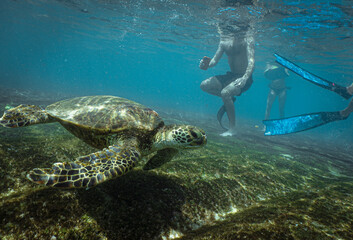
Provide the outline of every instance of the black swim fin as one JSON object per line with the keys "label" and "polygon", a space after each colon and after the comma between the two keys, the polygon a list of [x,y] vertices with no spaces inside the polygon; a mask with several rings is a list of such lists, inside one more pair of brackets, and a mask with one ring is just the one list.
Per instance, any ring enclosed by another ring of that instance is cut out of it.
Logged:
{"label": "black swim fin", "polygon": [[348,117],[342,117],[339,111],[335,112],[321,112],[305,114],[287,118],[270,120],[263,120],[264,125],[266,126],[265,135],[268,136],[275,135],[279,135],[293,133],[308,130],[328,123],[340,120],[344,120]]}
{"label": "black swim fin", "polygon": [[[226,112],[225,106],[223,104],[222,106],[218,111],[217,115],[217,119],[220,125],[224,130],[228,130],[222,123],[222,119],[224,115]],[[236,99],[234,96],[232,99],[233,103],[234,103]]]}
{"label": "black swim fin", "polygon": [[274,54],[278,63],[310,82],[325,89],[327,89],[336,93],[343,97],[343,98],[348,99],[352,97],[352,95],[348,93],[346,87],[341,86],[333,82],[331,82],[315,75],[307,71],[295,64],[281,56],[277,54]]}

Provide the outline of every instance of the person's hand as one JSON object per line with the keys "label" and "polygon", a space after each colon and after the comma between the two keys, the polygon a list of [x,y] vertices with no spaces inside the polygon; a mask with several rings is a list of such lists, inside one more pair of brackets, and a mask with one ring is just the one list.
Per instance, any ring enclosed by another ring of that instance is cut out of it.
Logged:
{"label": "person's hand", "polygon": [[209,64],[211,60],[212,59],[206,56],[204,56],[203,59],[202,58],[199,65],[200,69],[205,70],[207,70],[209,66]]}

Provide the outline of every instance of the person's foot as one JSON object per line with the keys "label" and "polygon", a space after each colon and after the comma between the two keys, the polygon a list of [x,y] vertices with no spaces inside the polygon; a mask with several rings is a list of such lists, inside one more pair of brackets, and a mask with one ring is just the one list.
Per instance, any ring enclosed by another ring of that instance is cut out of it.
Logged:
{"label": "person's foot", "polygon": [[340,110],[340,114],[343,119],[349,118],[347,117],[350,115],[349,112],[348,113],[346,109],[341,111]]}
{"label": "person's foot", "polygon": [[347,87],[347,90],[349,94],[353,95],[353,82],[351,85]]}
{"label": "person's foot", "polygon": [[232,136],[236,135],[236,131],[234,130],[229,130],[221,134],[220,135],[220,136],[227,137],[228,136]]}
{"label": "person's foot", "polygon": [[262,129],[263,132],[266,132],[266,126],[264,125]]}

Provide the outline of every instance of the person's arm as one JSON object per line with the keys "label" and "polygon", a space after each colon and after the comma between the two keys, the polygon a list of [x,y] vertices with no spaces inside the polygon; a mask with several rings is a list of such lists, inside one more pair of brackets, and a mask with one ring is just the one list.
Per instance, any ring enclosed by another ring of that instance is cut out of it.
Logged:
{"label": "person's arm", "polygon": [[211,62],[207,63],[205,62],[205,58],[206,58],[210,59],[208,57],[204,57],[200,62],[199,67],[204,70],[208,70],[207,69],[214,66],[218,63],[222,56],[224,52],[224,50],[221,44],[222,43],[220,43],[216,52],[214,56],[210,61]]}
{"label": "person's arm", "polygon": [[[254,70],[255,63],[254,52],[254,39],[251,35],[247,35],[246,39],[245,39],[247,47],[247,55],[248,63],[247,68],[244,74],[241,78],[236,79],[236,82],[238,82],[239,90],[240,92],[242,88],[243,88],[247,81],[251,76]],[[237,93],[238,94],[241,92]]]}
{"label": "person's arm", "polygon": [[216,65],[217,65],[217,64],[221,58],[224,52],[224,49],[221,43],[221,41],[216,52],[214,56],[211,60],[209,64],[209,67],[207,68],[210,68]]}

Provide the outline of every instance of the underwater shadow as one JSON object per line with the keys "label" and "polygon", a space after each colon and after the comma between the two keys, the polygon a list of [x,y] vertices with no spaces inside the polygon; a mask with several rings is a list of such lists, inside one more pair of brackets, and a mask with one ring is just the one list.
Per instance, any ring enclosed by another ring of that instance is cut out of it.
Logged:
{"label": "underwater shadow", "polygon": [[59,190],[59,189],[28,186],[27,190],[7,198],[0,199],[0,239],[6,236],[15,236],[19,239],[50,239],[53,235],[60,239],[162,239],[162,235],[169,235],[170,229],[178,229],[186,222],[181,213],[182,207],[185,203],[187,190],[174,178],[156,174],[154,171],[147,172],[140,170],[135,170],[120,178],[102,184],[89,190],[81,189]]}
{"label": "underwater shadow", "polygon": [[178,181],[178,179],[156,174],[152,171],[135,170],[122,177],[98,186],[92,189],[78,191],[78,197],[80,206],[84,208],[88,215],[95,219],[108,239],[161,239],[161,236],[173,229],[178,229],[178,222],[182,221],[181,209],[185,201],[185,189]]}

